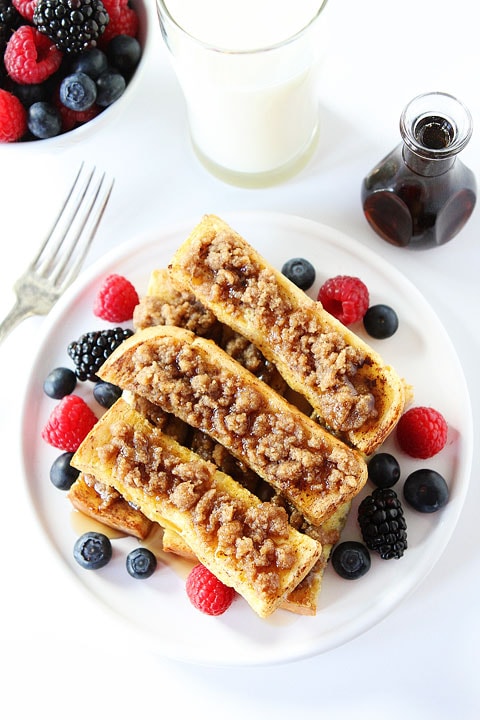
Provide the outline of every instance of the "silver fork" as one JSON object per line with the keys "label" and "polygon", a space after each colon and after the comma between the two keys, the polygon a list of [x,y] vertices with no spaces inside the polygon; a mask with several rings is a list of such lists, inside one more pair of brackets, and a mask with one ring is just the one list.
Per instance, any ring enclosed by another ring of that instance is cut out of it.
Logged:
{"label": "silver fork", "polygon": [[0,342],[23,320],[33,315],[44,315],[49,312],[58,299],[78,275],[93,240],[113,188],[113,180],[108,180],[105,173],[99,174],[94,167],[88,170],[82,162],[71,188],[51,228],[37,254],[24,273],[19,277],[14,286],[16,301],[11,310],[0,325]]}

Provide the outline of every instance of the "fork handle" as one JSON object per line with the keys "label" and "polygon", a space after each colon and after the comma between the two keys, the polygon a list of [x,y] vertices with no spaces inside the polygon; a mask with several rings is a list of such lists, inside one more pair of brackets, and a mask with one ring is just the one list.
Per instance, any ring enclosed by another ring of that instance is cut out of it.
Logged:
{"label": "fork handle", "polygon": [[17,300],[8,314],[0,324],[0,344],[7,336],[19,323],[33,314],[30,308],[27,307]]}

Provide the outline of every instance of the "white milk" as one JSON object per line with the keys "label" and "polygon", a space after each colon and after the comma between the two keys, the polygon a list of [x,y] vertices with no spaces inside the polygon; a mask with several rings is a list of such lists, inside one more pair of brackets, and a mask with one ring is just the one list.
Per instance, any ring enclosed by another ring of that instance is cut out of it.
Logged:
{"label": "white milk", "polygon": [[[322,0],[297,0],[283,3],[278,0],[165,0],[171,15],[185,32],[181,32],[171,23],[165,25],[164,32],[186,100],[193,143],[202,160],[214,171],[250,175],[277,173],[281,169],[291,169],[312,145],[317,133],[318,113],[315,68],[320,45],[316,29],[324,24],[321,18],[306,31],[301,33],[318,11]],[[297,37],[286,42],[297,33]]]}
{"label": "white milk", "polygon": [[187,32],[198,40],[216,47],[231,50],[255,50],[282,42],[291,37],[308,25],[322,4],[321,0],[266,0],[165,0],[165,4],[174,20]]}

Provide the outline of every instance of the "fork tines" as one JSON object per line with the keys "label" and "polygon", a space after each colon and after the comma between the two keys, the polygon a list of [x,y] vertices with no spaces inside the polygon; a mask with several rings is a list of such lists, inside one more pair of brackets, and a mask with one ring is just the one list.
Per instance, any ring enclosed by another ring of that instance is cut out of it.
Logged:
{"label": "fork tines", "polygon": [[89,249],[113,188],[113,180],[107,178],[105,172],[101,173],[95,166],[89,168],[82,162],[74,182],[37,255],[30,266],[38,274],[47,276],[57,285],[67,286],[76,277]]}

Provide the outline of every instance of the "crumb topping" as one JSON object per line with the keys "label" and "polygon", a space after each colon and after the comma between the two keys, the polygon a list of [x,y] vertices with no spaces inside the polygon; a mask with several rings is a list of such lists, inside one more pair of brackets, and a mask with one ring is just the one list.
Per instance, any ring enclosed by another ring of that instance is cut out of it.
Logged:
{"label": "crumb topping", "polygon": [[192,517],[196,531],[203,542],[214,548],[216,554],[231,558],[242,570],[259,592],[273,596],[277,592],[280,580],[279,572],[292,568],[297,560],[295,549],[287,542],[290,531],[286,510],[268,502],[262,502],[252,498],[252,503],[244,502],[241,497],[233,496],[220,489],[214,479],[216,467],[200,458],[186,462],[159,441],[159,434],[155,431],[146,433],[123,422],[114,422],[111,427],[111,440],[97,448],[99,458],[104,462],[113,464],[115,477],[125,486],[141,487],[146,494],[157,500],[164,500]]}
{"label": "crumb topping", "polygon": [[242,458],[263,478],[269,480],[281,491],[307,492],[322,496],[357,487],[358,460],[341,445],[329,442],[319,433],[311,433],[306,422],[300,422],[296,413],[280,412],[267,404],[263,395],[254,385],[247,385],[227,368],[221,367],[195,348],[169,336],[157,338],[155,344],[143,343],[135,348],[129,361],[134,364],[129,376],[132,380],[134,393],[148,396],[165,410],[181,417],[188,425],[198,428],[219,440],[237,457]]}
{"label": "crumb topping", "polygon": [[184,262],[185,270],[213,303],[221,303],[228,315],[241,319],[254,312],[256,325],[266,333],[270,345],[300,377],[305,385],[319,392],[320,409],[323,420],[333,429],[344,432],[360,428],[371,418],[376,417],[375,397],[370,388],[363,386],[358,371],[366,361],[365,353],[347,344],[340,334],[331,331],[308,306],[300,308],[294,305],[278,281],[275,273],[261,266],[243,245],[239,246],[233,234],[220,231],[216,235],[192,244],[191,254]]}
{"label": "crumb topping", "polygon": [[211,337],[219,333],[220,329],[218,321],[214,315],[199,302],[189,294],[177,292],[169,303],[160,297],[148,295],[141,299],[134,311],[133,323],[137,329],[158,325],[174,325],[187,328],[199,336]]}
{"label": "crumb topping", "polygon": [[99,481],[92,475],[83,472],[82,476],[84,481],[87,486],[93,488],[101,500],[100,506],[102,509],[106,509],[119,500],[121,496],[119,492],[113,488]]}

